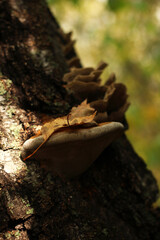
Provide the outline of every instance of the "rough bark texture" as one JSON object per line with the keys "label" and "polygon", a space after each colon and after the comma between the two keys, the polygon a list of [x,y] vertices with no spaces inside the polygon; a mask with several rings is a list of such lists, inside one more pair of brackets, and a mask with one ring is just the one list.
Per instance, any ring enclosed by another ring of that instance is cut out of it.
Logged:
{"label": "rough bark texture", "polygon": [[68,53],[69,44],[65,50],[62,43],[65,39],[59,32],[59,26],[51,15],[44,1],[31,1],[1,0],[0,5],[0,69],[5,77],[1,77],[0,86],[0,132],[1,136],[0,147],[0,239],[47,239],[76,239],[90,239],[101,240],[106,239],[115,240],[119,239],[142,240],[160,240],[160,210],[152,207],[158,195],[158,188],[155,180],[143,161],[134,151],[128,140],[124,135],[105,150],[88,171],[81,176],[67,181],[58,176],[54,176],[40,168],[38,162],[29,160],[24,163],[19,156],[20,150],[24,141],[34,133],[34,128],[40,124],[40,112],[45,112],[57,115],[66,112],[75,102],[62,87],[62,77],[65,72],[69,71],[68,60],[75,55],[74,49]]}
{"label": "rough bark texture", "polygon": [[0,68],[4,75],[11,79],[16,86],[21,91],[19,99],[23,107],[31,107],[38,110],[56,113],[63,109],[65,113],[69,108],[69,103],[66,102],[71,100],[67,98],[66,93],[62,85],[62,79],[65,72],[69,71],[68,65],[60,42],[60,37],[58,25],[43,0],[39,1],[18,1],[14,0],[6,1],[2,0],[0,4],[0,26],[1,30],[0,35],[0,54],[1,58],[0,63],[1,64]]}

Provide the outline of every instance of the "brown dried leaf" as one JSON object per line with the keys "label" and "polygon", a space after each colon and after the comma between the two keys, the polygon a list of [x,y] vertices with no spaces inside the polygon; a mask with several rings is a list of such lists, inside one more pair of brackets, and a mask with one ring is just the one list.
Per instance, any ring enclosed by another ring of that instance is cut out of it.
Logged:
{"label": "brown dried leaf", "polygon": [[43,141],[38,148],[30,155],[24,159],[24,161],[34,155],[55,132],[62,130],[64,131],[71,127],[79,126],[79,127],[83,126],[84,127],[91,127],[97,125],[97,123],[93,120],[96,114],[96,112],[94,108],[91,108],[89,104],[87,104],[87,100],[84,100],[78,107],[74,107],[72,108],[70,113],[66,116],[54,119],[44,124],[41,129],[41,133],[44,139],[44,143]]}
{"label": "brown dried leaf", "polygon": [[67,118],[66,116],[58,118],[57,118],[50,121],[44,124],[41,129],[41,133],[43,136],[44,140],[49,138],[53,133],[63,128],[68,127]]}
{"label": "brown dried leaf", "polygon": [[96,114],[96,112],[94,108],[91,108],[89,104],[87,104],[87,100],[84,100],[78,107],[74,107],[72,108],[70,113],[66,116],[54,119],[50,121],[42,126],[41,132],[43,136],[44,140],[48,139],[53,133],[58,131],[62,129],[65,131],[65,128],[68,128],[73,126],[84,125],[89,123],[94,122],[93,120]]}
{"label": "brown dried leaf", "polygon": [[70,118],[71,120],[78,117],[82,118],[80,117],[85,117],[91,115],[95,112],[95,109],[90,106],[91,105],[87,103],[87,99],[86,99],[77,107],[73,107],[71,110],[70,114]]}

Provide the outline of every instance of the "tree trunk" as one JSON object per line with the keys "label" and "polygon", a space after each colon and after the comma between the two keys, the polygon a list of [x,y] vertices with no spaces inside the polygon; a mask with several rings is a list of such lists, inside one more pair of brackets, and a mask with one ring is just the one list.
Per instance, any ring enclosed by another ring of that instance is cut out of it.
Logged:
{"label": "tree trunk", "polygon": [[[63,36],[57,23],[51,14],[44,1],[42,0],[37,3],[37,1],[18,1],[14,0],[12,1],[1,1],[0,5],[1,7],[1,21],[0,25],[1,29],[0,41],[1,69],[4,75],[11,79],[20,91],[19,101],[24,108],[31,107],[37,110],[56,113],[62,112],[66,112],[69,108],[69,100],[63,87],[62,86],[63,82],[62,81],[63,76],[69,69],[66,59],[65,52],[65,47],[63,46],[70,42],[69,36]],[[70,55],[66,57],[71,59],[75,55],[74,51],[70,51]]]}
{"label": "tree trunk", "polygon": [[106,239],[115,240],[120,239],[141,240],[160,239],[160,210],[152,207],[158,196],[158,188],[155,180],[143,161],[134,151],[125,135],[111,144],[85,173],[75,179],[67,180],[44,171],[35,160],[22,161],[19,156],[23,142],[35,133],[36,126],[40,126],[43,114],[50,114],[55,117],[67,114],[72,106],[78,102],[64,87],[63,77],[65,73],[70,71],[70,66],[82,67],[74,49],[70,34],[64,34],[43,0],[38,1],[10,0],[1,0],[0,5],[0,68],[2,73],[0,85],[0,131],[1,135],[0,150],[0,239],[57,239],[93,239],[101,240]]}

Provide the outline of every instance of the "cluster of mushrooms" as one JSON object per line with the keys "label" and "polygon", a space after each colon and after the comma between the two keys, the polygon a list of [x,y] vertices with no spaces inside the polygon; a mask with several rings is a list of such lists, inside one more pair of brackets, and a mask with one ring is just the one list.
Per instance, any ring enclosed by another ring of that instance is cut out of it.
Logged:
{"label": "cluster of mushrooms", "polygon": [[111,121],[122,122],[124,119],[124,115],[129,106],[127,91],[126,86],[121,83],[116,83],[116,77],[114,73],[111,73],[104,85],[101,85],[101,75],[108,64],[104,62],[99,63],[96,69],[91,67],[83,68],[81,65],[80,60],[75,53],[74,48],[75,40],[72,40],[72,32],[64,33],[62,29],[59,28],[58,31],[59,40],[62,46],[65,57],[68,63],[69,69],[70,67],[70,72],[65,74],[63,80],[66,84],[66,88],[69,92],[73,94],[76,99],[81,102],[87,99],[88,103],[97,111],[96,122],[102,122]]}
{"label": "cluster of mushrooms", "polygon": [[76,99],[77,99],[81,102],[86,98],[91,107],[92,107],[98,112],[95,119],[97,123],[104,122],[113,121],[122,122],[124,118],[124,114],[127,109],[130,103],[127,101],[128,97],[125,85],[121,83],[116,83],[115,81],[116,79],[114,74],[111,74],[105,84],[106,85],[101,85],[101,81],[100,76],[107,64],[103,62],[101,62],[96,69],[90,68],[77,68],[73,67],[70,72],[64,75],[64,82],[66,82],[66,89],[72,93]]}
{"label": "cluster of mushrooms", "polygon": [[45,143],[41,148],[39,146],[43,143],[44,139],[42,135],[30,139],[25,142],[22,149],[21,156],[23,159],[34,152],[38,148],[40,149],[31,157],[40,161],[41,165],[54,174],[57,174],[66,178],[72,178],[80,175],[87,170],[109,144],[110,144],[124,132],[124,125],[122,124],[124,120],[124,115],[129,105],[128,100],[127,102],[128,97],[125,85],[115,82],[116,79],[114,74],[111,74],[104,85],[101,85],[101,81],[100,77],[107,65],[105,62],[100,62],[95,70],[93,67],[82,68],[78,57],[74,57],[73,50],[74,41],[70,40],[71,34],[65,34],[60,30],[60,35],[61,39],[64,43],[64,52],[71,71],[65,74],[63,80],[65,84],[65,87],[69,93],[73,95],[79,102],[83,102],[86,98],[90,106],[96,113],[94,120],[97,125],[89,126],[85,125],[82,127],[63,129],[54,133]]}

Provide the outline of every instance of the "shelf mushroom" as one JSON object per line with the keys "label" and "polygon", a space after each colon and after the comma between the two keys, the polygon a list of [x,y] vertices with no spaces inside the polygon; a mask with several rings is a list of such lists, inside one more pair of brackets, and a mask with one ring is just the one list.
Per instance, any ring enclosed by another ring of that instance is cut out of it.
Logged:
{"label": "shelf mushroom", "polygon": [[[54,133],[49,139],[32,157],[33,158],[40,161],[43,166],[54,174],[59,174],[67,178],[70,178],[78,176],[87,170],[91,165],[98,157],[106,147],[110,144],[118,137],[123,133],[124,129],[123,125],[118,122],[108,122],[93,127],[85,128],[68,128],[67,130]],[[28,140],[23,144],[21,155],[22,158],[26,158],[30,154],[37,149],[44,140],[42,135]]]}

